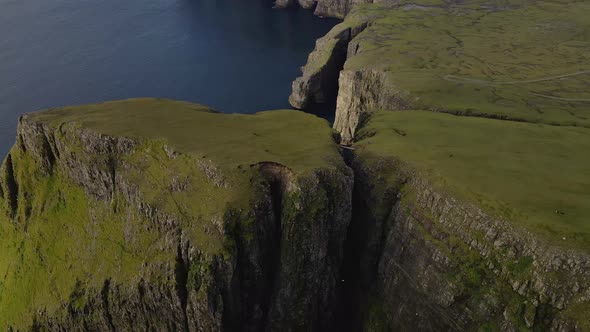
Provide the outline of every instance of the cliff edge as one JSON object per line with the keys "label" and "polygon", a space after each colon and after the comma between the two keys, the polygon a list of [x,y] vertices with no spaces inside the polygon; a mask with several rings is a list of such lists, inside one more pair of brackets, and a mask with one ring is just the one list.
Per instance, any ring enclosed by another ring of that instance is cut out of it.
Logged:
{"label": "cliff edge", "polygon": [[300,77],[294,81],[290,101],[295,108],[306,109],[332,103],[326,96],[336,96],[335,128],[342,143],[351,146],[347,158],[355,173],[352,220],[349,232],[343,278],[352,281],[341,288],[340,299],[354,299],[340,309],[343,325],[366,331],[397,330],[490,330],[515,331],[519,330],[590,331],[586,318],[590,313],[589,272],[590,161],[585,153],[590,147],[588,107],[589,59],[588,22],[583,14],[589,11],[588,2],[456,1],[399,1],[357,5],[328,35],[318,41]]}
{"label": "cliff edge", "polygon": [[350,218],[352,185],[352,173],[339,156],[326,121],[295,111],[278,111],[247,115],[218,114],[203,106],[165,100],[139,99],[51,110],[21,117],[17,141],[0,169],[0,243],[2,254],[0,258],[0,329],[99,330],[279,330],[321,329],[328,323],[341,263],[343,243]]}

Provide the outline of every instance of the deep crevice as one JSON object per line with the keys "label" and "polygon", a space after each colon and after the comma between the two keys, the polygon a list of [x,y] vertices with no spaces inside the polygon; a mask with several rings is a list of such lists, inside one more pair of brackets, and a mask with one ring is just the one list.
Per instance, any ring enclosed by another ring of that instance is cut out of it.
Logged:
{"label": "deep crevice", "polygon": [[188,291],[187,287],[188,275],[188,269],[184,260],[182,256],[182,243],[179,238],[179,242],[177,250],[176,265],[175,270],[176,292],[178,297],[180,301],[182,311],[184,327],[184,331],[189,331],[189,327],[187,311],[188,301]]}
{"label": "deep crevice", "polygon": [[334,320],[331,326],[333,331],[362,331],[369,303],[377,278],[379,264],[390,229],[390,220],[394,212],[393,208],[398,200],[397,193],[405,181],[402,180],[384,193],[383,201],[377,204],[393,207],[382,216],[375,215],[371,205],[377,198],[368,196],[371,185],[369,181],[370,174],[366,174],[358,165],[353,151],[345,149],[341,151],[344,160],[354,173],[354,183],[352,196],[351,219],[344,244],[344,252],[340,270],[339,282],[336,295]]}
{"label": "deep crevice", "polygon": [[276,292],[279,271],[281,263],[281,251],[282,225],[283,197],[284,186],[280,178],[271,178],[268,183],[270,192],[272,215],[272,225],[269,244],[270,246],[266,251],[263,264],[269,268],[265,277],[268,290],[264,296],[262,306],[263,310],[263,314],[261,322],[260,330],[266,330],[269,326],[269,317],[273,296]]}
{"label": "deep crevice", "polygon": [[300,106],[305,112],[312,113],[325,118],[332,123],[334,122],[339,88],[339,81],[340,73],[343,69],[348,57],[348,48],[351,41],[361,32],[366,28],[366,23],[357,27],[349,28],[344,30],[334,37],[338,41],[332,50],[326,63],[319,71],[308,78],[309,89],[305,93],[304,99]]}
{"label": "deep crevice", "polygon": [[6,187],[5,194],[8,201],[10,218],[14,218],[16,215],[18,207],[18,193],[19,189],[18,184],[15,177],[13,159],[11,153],[9,153],[6,159],[5,168],[4,180]]}
{"label": "deep crevice", "polygon": [[103,285],[103,287],[101,291],[101,296],[103,303],[104,313],[107,320],[107,322],[111,331],[116,331],[116,329],[113,320],[112,314],[110,313],[109,300],[110,283],[110,279],[106,279]]}
{"label": "deep crevice", "polygon": [[117,187],[116,186],[117,166],[117,160],[116,156],[112,155],[110,155],[107,162],[109,172],[111,179],[112,191],[111,196],[112,194],[111,199],[114,199],[116,195],[116,191]]}
{"label": "deep crevice", "polygon": [[336,296],[336,311],[333,326],[335,331],[362,331],[362,320],[360,311],[363,294],[362,258],[368,241],[368,228],[362,224],[362,211],[365,209],[363,200],[359,198],[358,182],[356,180],[354,184],[352,203],[353,204],[352,213],[352,218],[349,225],[346,238],[344,242],[344,250],[338,286]]}
{"label": "deep crevice", "polygon": [[[44,134],[42,137],[42,143],[41,143],[43,163],[46,165],[48,173],[51,174],[53,173],[53,169],[56,161],[56,156],[52,148],[52,146],[48,137]],[[22,145],[23,151],[26,151],[23,143]],[[22,138],[19,139],[22,141]]]}

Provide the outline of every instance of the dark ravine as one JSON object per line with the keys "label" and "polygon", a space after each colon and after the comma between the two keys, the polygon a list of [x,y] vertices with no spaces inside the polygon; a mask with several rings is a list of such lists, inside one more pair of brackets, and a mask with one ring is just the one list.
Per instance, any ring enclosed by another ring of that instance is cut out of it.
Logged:
{"label": "dark ravine", "polygon": [[14,170],[14,166],[12,160],[12,156],[9,154],[6,158],[5,172],[4,173],[5,188],[0,189],[0,196],[4,197],[5,194],[8,205],[8,209],[11,217],[15,216],[18,204],[17,200],[18,194],[18,185],[15,180]]}

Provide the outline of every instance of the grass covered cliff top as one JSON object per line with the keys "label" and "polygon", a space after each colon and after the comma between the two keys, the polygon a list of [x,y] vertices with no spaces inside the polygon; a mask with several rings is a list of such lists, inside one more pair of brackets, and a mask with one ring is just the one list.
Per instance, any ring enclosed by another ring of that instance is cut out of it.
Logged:
{"label": "grass covered cliff top", "polygon": [[262,112],[253,115],[217,113],[206,106],[185,102],[162,99],[142,98],[63,108],[49,110],[28,115],[32,120],[46,123],[52,126],[73,122],[102,134],[114,136],[137,138],[164,139],[179,152],[188,153],[196,157],[211,160],[219,166],[231,168],[241,165],[249,165],[265,161],[273,161],[289,167],[296,172],[303,172],[332,163],[341,163],[337,149],[332,138],[332,132],[327,122],[315,116],[301,112],[285,110]]}
{"label": "grass covered cliff top", "polygon": [[[250,115],[217,113],[204,106],[185,102],[157,99],[134,99],[50,110],[26,115],[20,124],[17,142],[0,168],[0,330],[28,330],[37,316],[61,317],[66,311],[85,312],[93,298],[109,293],[109,287],[134,288],[143,281],[155,287],[178,287],[178,267],[181,253],[181,244],[191,243],[194,254],[186,287],[203,289],[199,296],[205,296],[212,257],[230,257],[233,239],[232,228],[240,229],[240,236],[250,240],[263,192],[256,169],[248,166],[261,162],[270,161],[283,164],[302,177],[319,168],[326,169],[344,166],[326,120],[297,111],[273,111]],[[119,152],[116,141],[99,136],[103,135],[134,138],[136,144],[127,152]],[[49,127],[40,129],[39,123]]]}
{"label": "grass covered cliff top", "polygon": [[480,115],[542,123],[590,127],[590,21],[588,17],[590,1],[538,1],[534,2],[514,1],[472,1],[465,3],[451,3],[443,1],[407,1],[405,5],[396,6],[376,5],[359,6],[345,20],[350,26],[368,19],[370,25],[354,39],[359,44],[354,55],[346,61],[345,70],[377,70],[386,72],[389,86],[407,100],[412,109],[434,110],[460,114]]}
{"label": "grass covered cliff top", "polygon": [[520,225],[562,246],[590,249],[590,145],[590,128],[564,127],[471,117],[464,117],[441,113],[422,111],[401,111],[397,112],[381,111],[374,114],[364,128],[358,132],[357,153],[362,157],[390,157],[397,158],[424,171],[430,175],[435,184],[449,189],[460,198],[465,198],[495,215],[499,215]]}

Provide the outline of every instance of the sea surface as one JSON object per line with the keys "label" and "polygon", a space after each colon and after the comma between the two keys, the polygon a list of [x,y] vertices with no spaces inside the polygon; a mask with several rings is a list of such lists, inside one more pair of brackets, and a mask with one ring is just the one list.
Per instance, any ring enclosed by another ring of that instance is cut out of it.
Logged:
{"label": "sea surface", "polygon": [[325,34],[337,21],[315,17],[309,10],[274,10],[269,0],[0,0],[0,161],[14,142],[17,119],[23,113],[54,107],[136,97],[161,97],[198,102],[228,113],[253,113],[258,111],[289,107],[287,100],[293,79],[300,75],[300,69],[314,45],[316,39]]}

